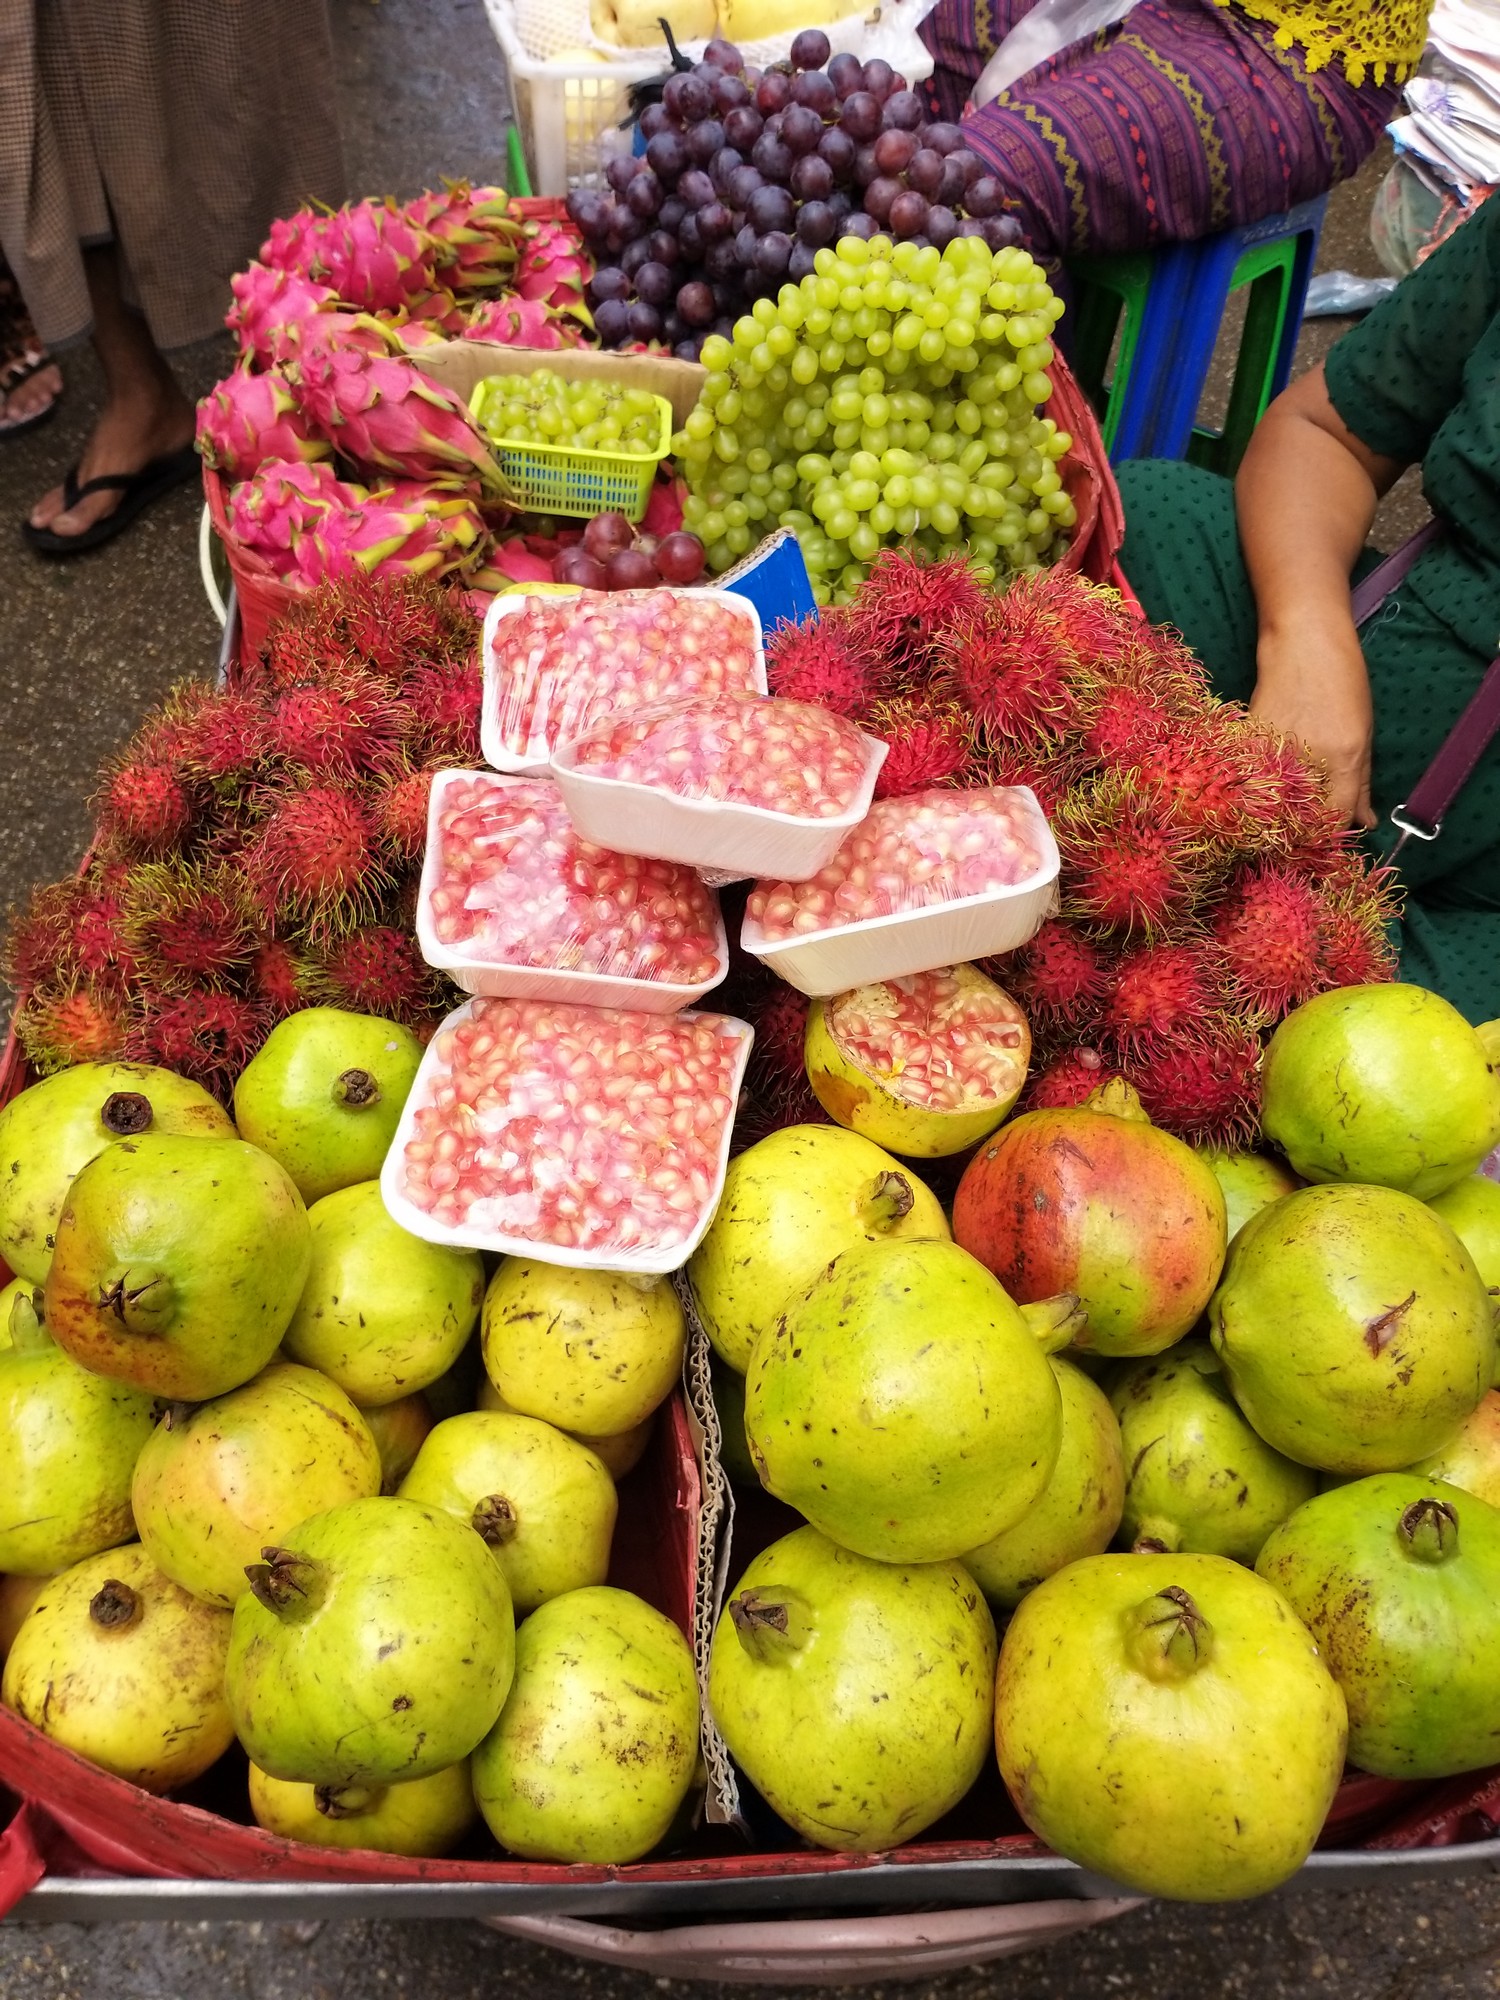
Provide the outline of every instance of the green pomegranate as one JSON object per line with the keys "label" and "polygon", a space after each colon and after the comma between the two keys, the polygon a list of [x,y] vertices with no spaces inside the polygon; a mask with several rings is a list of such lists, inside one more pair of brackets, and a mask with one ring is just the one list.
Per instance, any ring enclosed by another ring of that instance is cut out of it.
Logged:
{"label": "green pomegranate", "polygon": [[1473,1172],[1500,1140],[1500,1083],[1481,1035],[1446,1001],[1426,989],[1402,983],[1336,989],[1306,1002],[1283,1021],[1269,1043],[1263,1062],[1263,1130],[1305,1181],[1378,1184],[1429,1200]]}
{"label": "green pomegranate", "polygon": [[1280,1592],[1238,1564],[1214,1555],[1126,1555],[1088,1557],[1053,1576],[1026,1597],[1006,1630],[997,1676],[995,1728],[1000,1771],[1025,1824],[1060,1854],[1139,1893],[1214,1902],[1264,1894],[1295,1873],[1315,1843],[1342,1776],[1346,1735],[1345,1702],[1312,1637]]}
{"label": "green pomegranate", "polygon": [[1119,1425],[1102,1389],[1071,1362],[1054,1355],[1050,1361],[1061,1396],[1062,1431],[1058,1460],[1041,1496],[1014,1526],[963,1556],[962,1561],[996,1609],[1012,1609],[1034,1585],[1070,1562],[1105,1551],[1119,1526],[1124,1499],[1125,1472]]}
{"label": "green pomegranate", "polygon": [[0,1289],[0,1353],[16,1344],[16,1334],[26,1335],[41,1328],[44,1322],[44,1297],[42,1288],[28,1280],[16,1278]]}
{"label": "green pomegranate", "polygon": [[70,1187],[45,1288],[46,1325],[60,1345],[86,1367],[167,1399],[200,1400],[223,1394],[260,1372],[275,1351],[302,1291],[310,1261],[310,1229],[300,1196],[277,1162],[243,1140],[148,1135],[116,1142],[83,1169]]}
{"label": "green pomegranate", "polygon": [[472,1759],[475,1796],[493,1835],[507,1851],[525,1858],[572,1863],[623,1864],[650,1852],[667,1834],[690,1788],[699,1757],[699,1698],[693,1651],[672,1620],[629,1592],[596,1585],[552,1598],[527,1618],[517,1634],[515,1679],[499,1719]]}
{"label": "green pomegranate", "polygon": [[50,1580],[49,1576],[28,1576],[0,1573],[0,1665],[4,1661],[32,1605]]}
{"label": "green pomegranate", "polygon": [[744,1373],[757,1339],[791,1298],[801,1294],[827,1264],[844,1251],[879,1242],[949,1238],[950,1232],[937,1199],[915,1174],[867,1138],[838,1126],[799,1125],[776,1131],[731,1161],[715,1219],[687,1266],[688,1281],[703,1328],[722,1359]]}
{"label": "green pomegranate", "polygon": [[1061,1434],[1061,1396],[1034,1324],[1045,1338],[1067,1337],[1066,1310],[1041,1307],[1028,1319],[978,1261],[951,1243],[898,1241],[866,1245],[838,1257],[759,1339],[746,1378],[746,1426],[751,1453],[764,1485],[841,1545],[880,1560],[909,1563],[951,1559],[1013,1526],[1039,1498],[1057,1461]]}
{"label": "green pomegranate", "polygon": [[514,1661],[514,1622],[510,1596],[499,1567],[474,1531],[445,1512],[399,1498],[378,1497],[345,1503],[301,1523],[282,1547],[268,1546],[233,1614],[226,1685],[236,1730],[251,1760],[274,1778],[324,1785],[392,1783],[427,1776],[467,1757],[494,1722],[509,1689]]}
{"label": "green pomegranate", "polygon": [[281,1837],[320,1846],[429,1857],[445,1856],[459,1843],[479,1817],[467,1760],[422,1778],[393,1785],[310,1785],[274,1779],[253,1764],[249,1765],[249,1802],[258,1825]]}
{"label": "green pomegranate", "polygon": [[321,1007],[301,1010],[279,1023],[239,1078],[233,1101],[240,1134],[277,1159],[290,1175],[308,1205],[352,1184],[377,1180],[421,1061],[422,1046],[408,1028],[377,1017]]}
{"label": "green pomegranate", "polygon": [[1206,1340],[1183,1341],[1166,1355],[1124,1365],[1112,1386],[1110,1400],[1119,1423],[1127,1472],[1121,1529],[1124,1545],[1170,1553],[1182,1550],[1224,1556],[1251,1565],[1268,1534],[1317,1490],[1317,1475],[1267,1446],[1246,1421],[1233,1401],[1218,1358]]}
{"label": "green pomegranate", "polygon": [[380,1492],[381,1474],[378,1449],[363,1417],[339,1387],[311,1369],[278,1359],[236,1391],[196,1406],[173,1405],[145,1444],[135,1469],[131,1500],[141,1540],[162,1573],[207,1603],[230,1609],[249,1587],[246,1571],[267,1543],[276,1543],[311,1514]]}
{"label": "green pomegranate", "polygon": [[1150,1124],[1132,1087],[1114,1077],[1078,1107],[1037,1109],[1011,1121],[974,1155],[961,1179],[953,1205],[953,1237],[991,1270],[1010,1295],[1023,1304],[1062,1294],[1076,1294],[1084,1317],[1074,1344],[1112,1357],[1157,1353],[1190,1331],[1207,1304],[1223,1264],[1226,1239],[1226,1202],[1211,1168],[1180,1140]]}
{"label": "green pomegranate", "polygon": [[482,1326],[483,1363],[489,1380],[510,1408],[586,1438],[616,1437],[644,1423],[680,1380],[686,1337],[685,1315],[669,1279],[571,1268],[513,1258],[502,1261],[485,1295]]}
{"label": "green pomegranate", "polygon": [[1494,1296],[1500,1289],[1500,1184],[1481,1174],[1472,1174],[1460,1180],[1428,1204],[1453,1230],[1468,1250],[1486,1286]]}
{"label": "green pomegranate", "polygon": [[1225,1199],[1227,1215],[1227,1240],[1231,1243],[1245,1223],[1265,1206],[1298,1188],[1302,1183],[1279,1161],[1262,1153],[1198,1147],[1199,1155],[1214,1173]]}
{"label": "green pomegranate", "polygon": [[994,1623],[979,1588],[957,1561],[904,1567],[870,1560],[841,1548],[812,1528],[799,1528],[753,1560],[726,1605],[712,1640],[708,1694],[714,1721],[737,1762],[773,1809],[810,1842],[849,1853],[878,1851],[911,1841],[962,1799],[988,1761],[996,1652]]}
{"label": "green pomegranate", "polygon": [[1494,1378],[1495,1338],[1491,1301],[1467,1251],[1444,1222],[1420,1201],[1386,1186],[1332,1185],[1305,1188],[1268,1207],[1245,1226],[1235,1244],[1210,1310],[1210,1335],[1240,1409],[1266,1443],[1305,1466],[1354,1474],[1399,1469],[1441,1446],[1478,1403]]}
{"label": "green pomegranate", "polygon": [[16,1275],[38,1285],[45,1281],[59,1219],[70,1183],[81,1169],[113,1142],[150,1132],[214,1138],[234,1137],[234,1127],[220,1105],[201,1086],[162,1068],[120,1063],[84,1063],[33,1084],[0,1110],[0,1257]]}
{"label": "green pomegranate", "polygon": [[381,1492],[394,1495],[414,1460],[423,1441],[434,1426],[435,1419],[425,1394],[418,1392],[388,1404],[361,1407],[360,1413],[370,1430],[380,1456],[381,1468]]}
{"label": "green pomegranate", "polygon": [[9,1652],[0,1691],[6,1704],[62,1746],[154,1794],[175,1790],[202,1774],[229,1748],[234,1732],[223,1689],[230,1614],[205,1606],[159,1573],[139,1544],[98,1554],[51,1579],[39,1593]]}
{"label": "green pomegranate", "polygon": [[1492,1506],[1500,1507],[1500,1391],[1491,1389],[1454,1435],[1443,1446],[1405,1470],[1428,1480],[1439,1480],[1472,1494]]}
{"label": "green pomegranate", "polygon": [[523,1416],[477,1411],[444,1420],[428,1435],[399,1490],[402,1497],[439,1508],[470,1524],[494,1553],[518,1612],[526,1612],[565,1592],[605,1582],[618,1504],[612,1479],[594,1454],[550,1425]]}
{"label": "green pomegranate", "polygon": [[[616,1483],[634,1470],[644,1456],[655,1430],[656,1415],[654,1411],[629,1430],[605,1436],[561,1429],[561,1434],[584,1446],[597,1457]],[[523,1414],[511,1406],[487,1377],[482,1374],[474,1401],[476,1409],[514,1415]]]}
{"label": "green pomegranate", "polygon": [[1348,1704],[1350,1761],[1374,1775],[1399,1779],[1435,1779],[1493,1764],[1500,1739],[1500,1510],[1441,1481],[1397,1472],[1359,1480],[1315,1497],[1271,1536],[1257,1561],[1257,1572],[1283,1591],[1312,1631]]}
{"label": "green pomegranate", "polygon": [[47,1576],[132,1538],[131,1484],[137,1458],[152,1432],[158,1408],[151,1397],[80,1367],[41,1330],[31,1326],[14,1346],[0,1353],[0,1571]]}
{"label": "green pomegranate", "polygon": [[282,1340],[286,1354],[332,1378],[359,1405],[369,1407],[397,1401],[436,1382],[460,1355],[476,1323],[484,1292],[483,1262],[478,1252],[429,1243],[404,1230],[386,1211],[377,1181],[366,1181],[322,1197],[310,1208],[311,1260],[306,1283]]}

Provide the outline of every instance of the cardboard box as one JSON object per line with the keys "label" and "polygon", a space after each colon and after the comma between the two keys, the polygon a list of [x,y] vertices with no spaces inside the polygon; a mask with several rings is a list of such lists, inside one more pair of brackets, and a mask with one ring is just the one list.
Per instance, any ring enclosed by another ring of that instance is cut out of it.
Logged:
{"label": "cardboard box", "polygon": [[620,353],[595,349],[536,350],[489,343],[455,340],[411,350],[422,371],[456,392],[466,404],[478,382],[490,376],[531,373],[544,366],[567,380],[601,379],[642,388],[671,402],[674,423],[679,429],[696,404],[707,372],[700,364],[685,362],[669,355]]}

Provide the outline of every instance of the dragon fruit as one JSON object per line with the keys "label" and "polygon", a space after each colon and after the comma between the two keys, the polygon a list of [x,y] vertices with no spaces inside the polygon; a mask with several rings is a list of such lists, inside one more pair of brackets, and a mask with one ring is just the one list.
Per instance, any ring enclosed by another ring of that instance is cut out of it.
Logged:
{"label": "dragon fruit", "polygon": [[263,368],[287,358],[286,327],[337,300],[332,288],[312,281],[298,273],[254,263],[230,279],[235,301],[224,322],[237,335],[241,358]]}
{"label": "dragon fruit", "polygon": [[582,334],[576,323],[541,300],[508,296],[484,301],[467,316],[462,337],[469,340],[537,349],[557,349],[582,344]]}
{"label": "dragon fruit", "polygon": [[487,539],[485,527],[469,495],[448,482],[399,481],[350,509],[328,514],[298,540],[292,578],[309,587],[359,571],[414,575],[445,574],[469,566],[481,556]]}
{"label": "dragon fruit", "polygon": [[545,221],[529,226],[527,239],[519,256],[512,288],[521,299],[542,301],[556,310],[574,315],[590,328],[593,322],[584,302],[584,285],[593,265],[576,230],[563,222]]}
{"label": "dragon fruit", "polygon": [[301,537],[319,525],[329,514],[358,507],[371,497],[364,487],[340,480],[327,460],[309,464],[265,464],[248,480],[231,487],[227,500],[227,517],[238,542],[260,554],[278,575],[288,575],[297,567],[297,547]]}
{"label": "dragon fruit", "polygon": [[402,309],[410,298],[431,289],[439,244],[391,201],[366,200],[317,216],[305,210],[274,227],[261,253],[263,262],[331,286],[341,301],[371,312],[393,312]]}
{"label": "dragon fruit", "polygon": [[444,192],[427,192],[406,205],[404,213],[410,224],[436,240],[435,261],[443,283],[456,292],[496,291],[510,283],[527,226],[509,213],[509,195],[499,187],[473,188],[463,181],[445,183]]}
{"label": "dragon fruit", "polygon": [[504,500],[509,491],[499,465],[464,404],[455,393],[423,376],[411,360],[393,355],[379,356],[357,347],[322,343],[304,348],[290,370],[310,417],[336,439],[343,454],[363,464],[385,468],[410,478],[438,478],[454,474],[477,484],[484,498]]}
{"label": "dragon fruit", "polygon": [[234,479],[245,479],[266,461],[307,462],[331,456],[331,444],[315,432],[287,376],[275,368],[255,375],[241,366],[222,379],[198,405],[197,448],[207,464]]}

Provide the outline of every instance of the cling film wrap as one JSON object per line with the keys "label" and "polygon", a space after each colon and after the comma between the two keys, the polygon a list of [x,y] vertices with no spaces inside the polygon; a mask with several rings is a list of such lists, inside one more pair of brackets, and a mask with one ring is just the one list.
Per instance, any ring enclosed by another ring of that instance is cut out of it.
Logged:
{"label": "cling film wrap", "polygon": [[436,776],[429,822],[429,854],[422,885],[423,929],[445,953],[473,962],[604,974],[617,978],[699,987],[723,974],[722,931],[716,896],[691,869],[671,862],[611,852],[578,837],[556,786],[545,779],[509,778],[486,772],[452,771]]}
{"label": "cling film wrap", "polygon": [[813,705],[778,697],[726,693],[698,695],[603,718],[565,750],[572,767],[602,777],[647,786],[684,798],[738,804],[810,819],[834,819],[853,808],[873,762],[878,765],[884,749],[852,722]]}
{"label": "cling film wrap", "polygon": [[501,768],[518,769],[544,764],[558,744],[584,735],[597,721],[648,705],[700,695],[766,692],[759,616],[748,601],[722,589],[661,587],[650,591],[588,592],[566,598],[529,595],[496,599],[485,629],[483,738],[487,760]]}
{"label": "cling film wrap", "polygon": [[750,895],[742,940],[750,951],[871,920],[905,915],[1017,889],[1040,876],[1055,853],[1046,822],[1033,794],[1025,787],[990,787],[961,791],[938,788],[877,802],[814,878],[801,883],[759,880]]}

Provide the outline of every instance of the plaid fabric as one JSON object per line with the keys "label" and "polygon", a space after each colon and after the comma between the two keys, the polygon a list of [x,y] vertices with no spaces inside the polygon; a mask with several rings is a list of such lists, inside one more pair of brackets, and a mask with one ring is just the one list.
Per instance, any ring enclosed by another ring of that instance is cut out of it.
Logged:
{"label": "plaid fabric", "polygon": [[42,338],[55,347],[86,334],[92,318],[79,246],[113,238],[120,248],[127,297],[143,311],[158,346],[170,349],[215,333],[230,302],[229,277],[253,257],[271,220],[312,197],[336,202],[344,192],[326,0],[28,0],[0,0],[0,241]]}
{"label": "plaid fabric", "polygon": [[[1352,85],[1338,66],[1310,74],[1298,49],[1277,47],[1275,28],[1204,0],[1142,0],[1123,21],[1032,72],[964,122],[970,147],[992,164],[1033,251],[1046,259],[1137,250],[1198,237],[1277,214],[1352,175],[1372,150],[1399,97],[1398,83]],[[938,65],[926,89],[940,115],[956,117],[979,71],[1031,0],[942,0],[920,30]]]}

